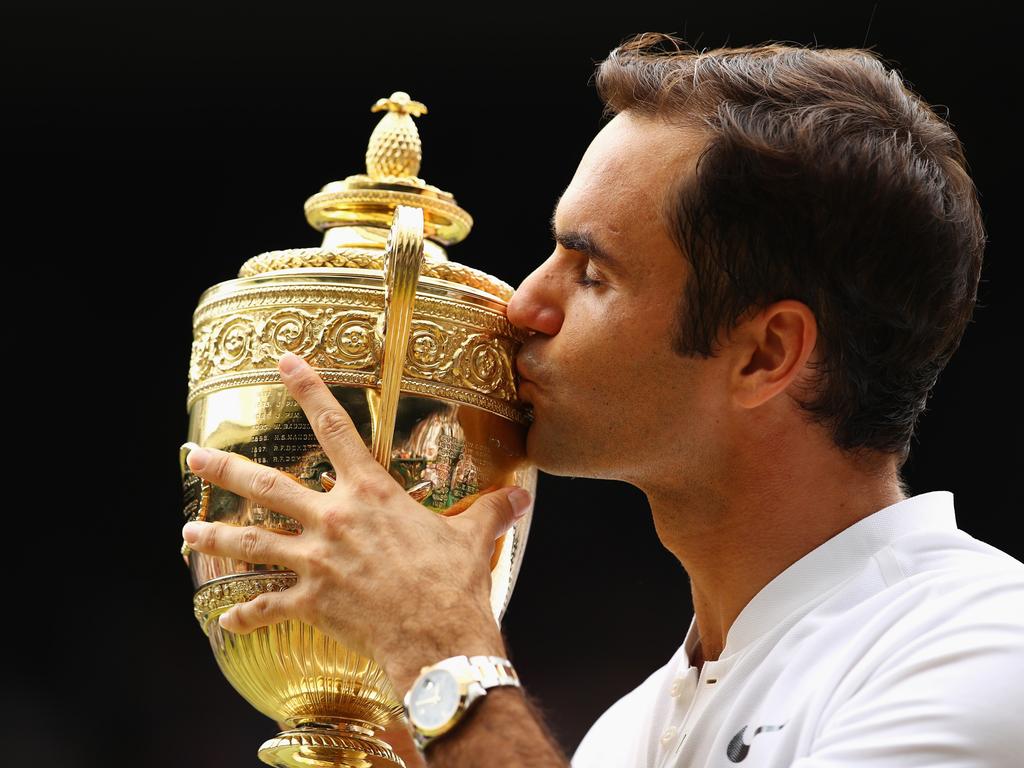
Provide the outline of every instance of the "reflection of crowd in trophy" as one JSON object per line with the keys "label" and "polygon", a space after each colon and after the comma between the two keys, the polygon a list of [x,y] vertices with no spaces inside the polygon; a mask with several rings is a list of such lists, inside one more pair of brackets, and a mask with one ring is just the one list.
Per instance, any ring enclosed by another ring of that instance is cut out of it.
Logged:
{"label": "reflection of crowd in trophy", "polygon": [[480,453],[467,440],[452,411],[435,411],[417,423],[413,430],[406,447],[397,450],[396,454],[403,459],[406,455],[424,461],[425,465],[420,479],[431,482],[431,493],[424,503],[439,510],[445,510],[460,499],[477,493],[484,484],[481,477],[486,463]]}
{"label": "reflection of crowd in trophy", "polygon": [[[426,414],[416,422],[406,440],[397,439],[392,452],[391,474],[422,503],[440,512],[447,509],[461,499],[476,494],[485,486],[490,462],[484,450],[468,441],[459,423],[456,406],[444,405]],[[302,415],[293,413],[289,421],[274,426],[262,434],[251,439],[247,445],[274,451],[273,462],[308,487],[331,490],[337,477],[327,457],[313,438],[311,429],[303,419],[302,429],[295,429]],[[289,518],[256,505],[251,505],[251,519],[247,522],[277,529],[291,529],[295,524]],[[314,441],[290,461],[280,462],[284,457],[280,451],[281,434],[287,434],[287,440]],[[243,455],[248,450],[254,450],[253,460],[264,463],[271,458],[254,455],[258,451],[240,444],[235,450]]]}
{"label": "reflection of crowd in trophy", "polygon": [[[507,457],[494,453],[501,442],[492,437],[490,446],[469,439],[461,421],[467,417],[463,406],[427,398],[405,397],[392,449],[390,472],[411,497],[441,515],[459,514],[477,495],[505,478],[500,468]],[[336,482],[336,471],[316,439],[307,419],[296,403],[278,388],[267,388],[259,395],[252,420],[224,420],[205,440],[244,458],[281,470],[307,488],[329,492]],[[207,489],[202,519],[241,525],[256,525],[281,532],[300,533],[303,526],[287,515],[218,489]],[[372,442],[371,393],[357,388],[334,387],[332,391],[360,424],[364,440]],[[220,558],[201,558],[192,566],[201,581],[252,571],[279,570],[273,565],[243,563]],[[198,519],[202,487],[195,475],[186,471],[183,476],[186,519]]]}

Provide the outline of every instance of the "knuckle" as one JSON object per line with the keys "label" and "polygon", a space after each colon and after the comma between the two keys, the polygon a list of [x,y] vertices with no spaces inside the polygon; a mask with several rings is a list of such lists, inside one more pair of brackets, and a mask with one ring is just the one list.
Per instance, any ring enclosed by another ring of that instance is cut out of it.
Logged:
{"label": "knuckle", "polygon": [[236,604],[230,611],[230,623],[232,626],[229,631],[238,634],[246,634],[251,630],[252,620],[251,614],[252,610],[250,602]]}
{"label": "knuckle", "polygon": [[264,594],[252,601],[251,608],[254,618],[260,620],[269,618],[273,612],[272,610],[273,606],[272,601],[268,595]]}
{"label": "knuckle", "polygon": [[307,547],[305,551],[305,556],[307,567],[307,572],[312,574],[322,571],[331,558],[331,551],[329,547],[322,543],[318,543]]}
{"label": "knuckle", "polygon": [[324,509],[321,515],[321,520],[324,528],[330,531],[338,531],[343,529],[348,523],[348,516],[344,509],[335,504]]}
{"label": "knuckle", "polygon": [[351,420],[344,414],[335,409],[326,409],[317,416],[316,421],[317,432],[325,439],[338,438],[343,438],[350,434],[353,428]]}
{"label": "knuckle", "polygon": [[279,476],[276,471],[268,469],[262,469],[253,474],[250,480],[250,489],[253,494],[258,497],[266,497],[272,494],[278,487]]}
{"label": "knuckle", "polygon": [[210,465],[211,474],[217,477],[223,477],[226,472],[228,464],[231,458],[231,454],[226,452],[222,452],[218,453],[215,453],[211,462]]}
{"label": "knuckle", "polygon": [[308,371],[300,378],[292,383],[291,388],[294,394],[299,399],[308,397],[314,393],[322,382],[317,376],[311,375]]}
{"label": "knuckle", "polygon": [[352,473],[350,481],[348,485],[352,493],[361,500],[372,501],[383,501],[389,497],[392,489],[386,483],[386,479],[376,475],[362,472]]}
{"label": "knuckle", "polygon": [[247,560],[255,562],[261,551],[261,532],[259,528],[255,526],[246,526],[240,536],[240,548],[243,555]]}

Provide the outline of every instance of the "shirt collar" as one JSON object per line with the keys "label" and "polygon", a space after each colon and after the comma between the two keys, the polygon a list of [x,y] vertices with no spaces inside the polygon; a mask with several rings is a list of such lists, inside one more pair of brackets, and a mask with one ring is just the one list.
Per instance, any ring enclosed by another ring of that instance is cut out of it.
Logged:
{"label": "shirt collar", "polygon": [[[741,651],[800,607],[863,569],[868,559],[901,536],[919,530],[955,530],[957,526],[952,493],[948,491],[932,491],[913,496],[890,505],[860,520],[822,544],[788,567],[760,590],[743,609],[729,630],[725,647],[720,657],[724,659]],[[694,615],[683,645],[687,660],[692,659],[699,637]]]}

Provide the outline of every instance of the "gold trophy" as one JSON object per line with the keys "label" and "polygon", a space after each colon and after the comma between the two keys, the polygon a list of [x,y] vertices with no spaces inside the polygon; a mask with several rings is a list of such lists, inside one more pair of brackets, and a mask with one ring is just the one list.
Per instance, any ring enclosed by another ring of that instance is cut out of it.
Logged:
{"label": "gold trophy", "polygon": [[[532,417],[528,405],[518,399],[514,356],[525,336],[508,322],[504,309],[514,289],[484,272],[448,261],[444,247],[465,239],[473,221],[450,194],[418,178],[422,149],[413,116],[426,114],[426,106],[397,91],[371,108],[385,113],[369,139],[365,173],[328,184],[305,202],[305,218],[324,235],[321,247],[265,252],[246,261],[237,278],[216,284],[202,294],[194,314],[187,408],[190,416],[188,439],[180,448],[185,517],[299,533],[297,521],[202,480],[189,469],[185,457],[196,445],[218,448],[282,470],[307,487],[328,491],[337,477],[303,413],[280,379],[276,362],[288,350],[308,360],[352,418],[372,454],[416,500],[439,515],[458,514],[483,493],[513,484],[535,493],[537,472],[525,457],[525,434]],[[191,552],[182,550],[195,587],[194,610],[222,672],[241,695],[282,730],[259,749],[260,760],[273,766],[405,767],[381,734],[389,726],[406,727],[400,696],[376,661],[351,651],[312,626],[292,619],[242,635],[223,630],[216,619],[233,605],[295,584],[296,574],[284,568]],[[499,625],[519,573],[533,509],[497,541],[492,561],[491,607]]]}

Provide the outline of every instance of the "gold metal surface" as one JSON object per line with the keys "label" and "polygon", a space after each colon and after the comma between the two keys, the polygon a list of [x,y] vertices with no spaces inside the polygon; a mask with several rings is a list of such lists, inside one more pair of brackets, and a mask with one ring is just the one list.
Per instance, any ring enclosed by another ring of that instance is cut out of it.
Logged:
{"label": "gold metal surface", "polygon": [[[267,252],[247,261],[237,279],[216,284],[202,294],[195,312],[186,406],[189,413],[188,437],[180,452],[186,517],[236,525],[257,525],[286,534],[302,533],[297,521],[202,480],[189,470],[184,456],[197,445],[218,448],[280,470],[310,489],[327,492],[346,469],[331,466],[300,407],[281,381],[277,360],[290,350],[312,365],[351,417],[370,453],[424,507],[446,517],[463,512],[484,492],[514,484],[536,493],[537,471],[524,454],[530,407],[518,400],[514,356],[525,337],[504,315],[512,287],[488,274],[448,261],[445,246],[465,238],[473,221],[451,195],[418,178],[422,150],[412,117],[426,112],[426,107],[397,91],[374,107],[386,114],[372,134],[367,154],[367,173],[329,184],[306,202],[306,219],[324,234],[321,247]],[[239,636],[222,629],[216,619],[232,606],[267,592],[289,589],[299,578],[286,568],[185,552],[194,585],[193,609],[224,676],[245,699],[284,730],[261,747],[259,759],[274,766],[397,767],[403,763],[386,743],[386,727],[406,727],[397,692],[379,665],[306,624],[289,620]],[[532,518],[532,510],[496,541],[491,561],[491,609],[499,624],[517,579]]]}
{"label": "gold metal surface", "polygon": [[[383,341],[376,326],[385,301],[380,277],[367,277],[369,270],[294,269],[221,283],[208,290],[195,314],[188,400],[190,406],[199,398],[221,389],[278,381],[277,360],[288,350],[305,358],[328,382],[373,387],[378,386]],[[502,311],[503,304],[469,288],[422,277],[412,318],[410,342],[401,389],[477,406],[528,425],[531,413],[517,397],[513,355],[526,336],[508,322]]]}
{"label": "gold metal surface", "polygon": [[[383,253],[373,253],[340,247],[333,249],[311,248],[270,251],[251,258],[245,262],[239,272],[239,278],[271,271],[301,267],[327,267],[383,270]],[[426,256],[421,267],[421,275],[472,287],[508,302],[515,290],[503,281],[471,267],[448,261],[431,261]],[[429,246],[429,240],[423,244]]]}
{"label": "gold metal surface", "polygon": [[283,732],[263,745],[259,752],[264,761],[276,766],[311,766],[315,768],[333,768],[340,765],[346,768],[405,768],[404,762],[385,742],[358,732],[348,725],[347,729],[306,727]]}
{"label": "gold metal surface", "polygon": [[411,100],[406,92],[394,92],[390,98],[377,100],[370,112],[387,111],[372,133],[366,155],[367,174],[376,179],[394,176],[415,178],[419,171],[422,158],[421,144],[416,126],[411,116],[419,116],[427,113],[427,107],[420,102]]}
{"label": "gold metal surface", "polygon": [[[443,246],[459,242],[467,236],[472,226],[472,217],[456,204],[451,194],[427,183],[417,176],[422,156],[418,131],[411,116],[426,114],[426,106],[410,99],[406,92],[396,91],[387,99],[379,99],[371,111],[387,110],[372,134],[366,154],[366,173],[348,177],[343,181],[331,182],[305,203],[307,221],[320,232],[343,226],[344,232],[325,238],[325,244],[336,245],[363,237],[371,242],[375,235],[358,231],[359,226],[391,227],[396,205],[417,207],[423,210],[425,235]],[[444,254],[442,249],[426,253],[428,258]]]}
{"label": "gold metal surface", "polygon": [[398,205],[386,253],[383,277],[384,294],[382,370],[379,401],[371,449],[375,459],[386,468],[390,468],[394,427],[406,354],[409,343],[412,315],[423,252],[422,246],[423,217],[420,209]]}

